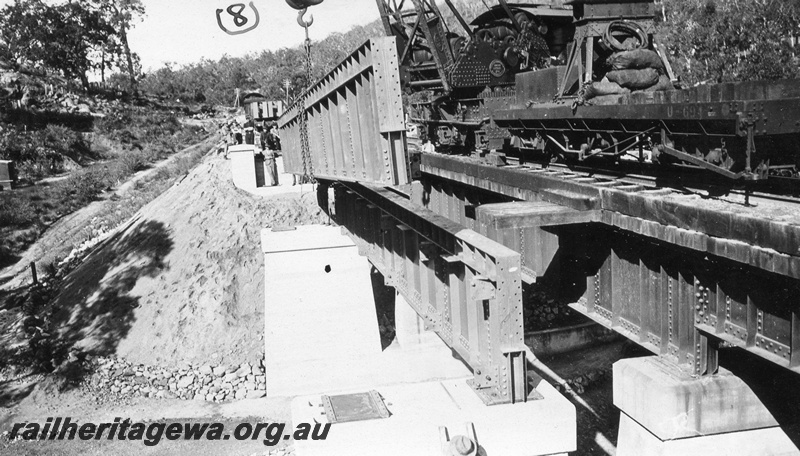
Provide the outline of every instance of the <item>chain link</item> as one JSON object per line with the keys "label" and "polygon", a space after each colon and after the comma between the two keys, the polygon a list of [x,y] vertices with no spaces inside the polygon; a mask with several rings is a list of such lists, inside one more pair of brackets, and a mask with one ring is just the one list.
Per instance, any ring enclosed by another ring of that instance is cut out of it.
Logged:
{"label": "chain link", "polygon": [[303,168],[303,181],[311,183],[315,183],[313,166],[310,154],[310,150],[308,132],[308,115],[306,109],[306,99],[308,95],[308,90],[311,86],[312,77],[311,64],[311,41],[307,37],[305,41],[306,59],[305,65],[306,67],[306,73],[307,87],[305,92],[301,97],[299,101],[300,115],[300,131],[301,153]]}

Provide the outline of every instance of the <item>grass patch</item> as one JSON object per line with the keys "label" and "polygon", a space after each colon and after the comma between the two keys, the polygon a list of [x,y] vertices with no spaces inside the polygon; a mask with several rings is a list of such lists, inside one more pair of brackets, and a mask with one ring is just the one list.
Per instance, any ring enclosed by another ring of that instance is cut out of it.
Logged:
{"label": "grass patch", "polygon": [[98,216],[93,225],[85,227],[73,241],[74,246],[92,238],[96,235],[96,226],[115,227],[127,220],[145,205],[154,199],[181,179],[200,162],[208,150],[198,146],[192,152],[177,158],[174,162],[162,167],[156,172],[145,179],[137,181],[131,190],[126,192],[124,196],[108,201],[109,207],[102,215]]}
{"label": "grass patch", "polygon": [[29,182],[63,172],[72,165],[85,163],[97,157],[92,151],[88,142],[84,140],[83,135],[63,126],[52,124],[38,130],[28,130],[23,126],[0,125],[0,158],[12,160],[16,163],[19,177],[23,182]]}
{"label": "grass patch", "polygon": [[[0,265],[11,262],[33,243],[56,220],[81,208],[96,200],[102,193],[115,187],[137,172],[148,168],[157,162],[172,155],[188,145],[198,142],[199,128],[182,125],[174,114],[138,107],[128,107],[95,122],[95,131],[87,141],[83,135],[58,125],[49,125],[41,130],[25,131],[16,127],[3,129],[0,135],[0,155],[15,160],[22,179],[30,181],[64,171],[63,162],[74,162],[81,166],[62,179],[42,185],[34,185],[7,192],[0,192]],[[186,165],[170,165],[181,169],[159,172],[161,181],[169,180],[175,172],[185,172]],[[138,208],[121,211],[129,216]]]}

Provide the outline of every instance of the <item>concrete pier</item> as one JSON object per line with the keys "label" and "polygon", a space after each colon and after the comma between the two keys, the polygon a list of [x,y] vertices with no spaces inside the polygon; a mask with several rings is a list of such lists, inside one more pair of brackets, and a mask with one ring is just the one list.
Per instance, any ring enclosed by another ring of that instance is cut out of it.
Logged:
{"label": "concrete pier", "polygon": [[371,266],[348,237],[340,234],[339,228],[327,226],[301,226],[291,231],[274,232],[270,230],[262,230],[262,246],[265,256],[265,345],[267,396],[292,396],[445,378],[467,378],[471,374],[462,362],[453,357],[449,348],[432,332],[421,333],[413,310],[398,296],[395,313],[398,317],[398,341],[382,352],[370,274]]}
{"label": "concrete pier", "polygon": [[296,230],[279,232],[268,230],[262,231],[262,246],[265,256],[265,347],[267,396],[288,396],[324,390],[332,385],[349,386],[358,374],[358,366],[353,361],[380,354],[381,348],[376,315],[371,288],[370,267],[367,261],[358,256],[357,249],[348,238],[339,234],[338,228],[323,226],[299,226]]}
{"label": "concrete pier", "polygon": [[446,428],[451,438],[464,434],[465,423],[472,423],[478,443],[489,455],[522,456],[565,454],[576,449],[575,407],[546,382],[534,386],[543,398],[525,403],[486,406],[465,381],[473,375],[434,332],[426,330],[423,322],[399,294],[394,298],[395,340],[381,351],[369,262],[358,254],[357,247],[335,227],[303,226],[291,231],[262,230],[266,278],[265,333],[267,396],[292,396],[292,419],[294,423],[325,423],[328,419],[322,410],[323,396],[377,391],[389,412],[389,418],[334,423],[325,441],[295,441],[297,456],[336,455],[424,455],[441,453],[440,427]]}
{"label": "concrete pier", "polygon": [[[376,456],[442,455],[439,427],[446,427],[451,437],[464,434],[465,423],[472,423],[478,443],[488,456],[565,455],[576,448],[575,407],[548,384],[541,385],[536,389],[545,398],[521,404],[486,406],[462,380],[446,380],[442,381],[392,385],[378,389],[391,414],[390,418],[333,424],[325,441],[295,441],[298,456]],[[320,413],[320,395],[298,397],[292,403],[292,418],[294,422],[327,422],[325,415]]]}
{"label": "concrete pier", "polygon": [[800,455],[798,450],[778,425],[774,418],[746,383],[725,369],[712,376],[694,376],[689,372],[681,372],[662,358],[654,356],[620,360],[613,365],[614,404],[622,411],[616,456],[638,456],[644,454],[662,456],[694,455],[713,456],[720,455],[755,456]]}
{"label": "concrete pier", "polygon": [[230,145],[227,152],[231,165],[232,178],[235,186],[244,189],[255,189],[257,186],[257,179],[255,157],[255,146],[250,144],[239,144],[237,145]]}

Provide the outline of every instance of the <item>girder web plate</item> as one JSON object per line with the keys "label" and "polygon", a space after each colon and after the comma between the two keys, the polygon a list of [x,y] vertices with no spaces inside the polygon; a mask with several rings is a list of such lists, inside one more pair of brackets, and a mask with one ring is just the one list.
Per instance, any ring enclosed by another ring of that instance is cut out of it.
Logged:
{"label": "girder web plate", "polygon": [[[409,183],[410,177],[406,148],[405,123],[395,37],[371,38],[304,92],[299,102],[292,105],[278,121],[283,148],[284,166],[288,173],[303,174],[310,168],[316,178],[369,182],[395,185]],[[300,124],[305,117],[309,144],[302,144]]]}

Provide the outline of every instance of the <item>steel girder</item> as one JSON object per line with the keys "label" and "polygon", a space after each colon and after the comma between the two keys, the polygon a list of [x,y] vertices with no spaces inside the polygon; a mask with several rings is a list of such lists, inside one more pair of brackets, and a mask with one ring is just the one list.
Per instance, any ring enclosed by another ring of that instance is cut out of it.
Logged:
{"label": "steel girder", "polygon": [[[456,221],[469,220],[469,212],[477,214],[466,225],[523,254],[522,264],[532,265],[536,276],[557,282],[572,308],[677,364],[690,364],[697,374],[716,372],[718,346],[739,347],[792,371],[800,372],[800,310],[794,301],[800,293],[800,282],[792,266],[795,256],[772,253],[761,255],[763,248],[710,235],[715,230],[695,231],[686,223],[714,223],[682,208],[670,211],[671,223],[656,217],[663,212],[632,203],[634,195],[595,194],[596,199],[577,191],[580,184],[563,183],[559,186],[553,176],[541,176],[543,180],[553,182],[537,191],[531,183],[513,188],[526,180],[513,178],[490,180],[492,167],[464,168],[465,160],[436,156],[435,164],[423,157],[423,193],[418,199],[435,212]],[[528,200],[516,202],[522,207],[534,200],[554,201],[579,212],[555,223],[538,220],[502,224],[506,229],[498,230],[486,225],[485,208],[493,207],[498,200],[513,201],[517,198]],[[731,233],[755,235],[761,243],[771,238],[760,234],[762,230],[748,229],[755,220],[729,221]],[[461,172],[454,174],[445,173],[448,161]],[[539,245],[533,252],[526,245]]]}
{"label": "steel girder", "polygon": [[349,183],[336,184],[335,199],[331,212],[336,220],[357,244],[359,249],[384,276],[388,284],[394,286],[425,321],[474,371],[470,384],[486,404],[523,402],[528,399],[527,366],[522,317],[520,255],[512,250],[456,223],[416,205],[393,191],[381,187]]}
{"label": "steel girder", "polygon": [[[410,177],[405,137],[406,126],[403,111],[395,37],[382,37],[368,40],[300,96],[303,100],[291,105],[278,121],[283,149],[285,171],[295,174],[303,174],[308,164],[316,177],[327,179],[371,182],[393,185],[409,183]],[[308,149],[304,162],[300,130],[301,118],[305,114],[308,132]]]}

